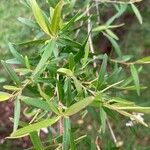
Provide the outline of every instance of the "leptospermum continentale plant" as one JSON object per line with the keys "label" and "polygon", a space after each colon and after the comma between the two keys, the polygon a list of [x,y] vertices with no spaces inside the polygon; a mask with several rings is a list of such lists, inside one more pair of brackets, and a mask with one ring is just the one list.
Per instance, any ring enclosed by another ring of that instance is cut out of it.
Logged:
{"label": "leptospermum continentale plant", "polygon": [[[134,102],[118,97],[116,93],[123,93],[123,91],[136,90],[139,96],[141,91],[144,87],[140,84],[138,73],[142,70],[139,66],[150,62],[150,57],[142,58],[136,61],[130,61],[130,57],[123,54],[118,44],[119,37],[113,31],[113,29],[123,27],[123,23],[116,23],[116,20],[123,15],[128,8],[132,9],[142,25],[142,18],[140,13],[134,3],[140,0],[123,1],[99,0],[90,0],[82,2],[77,0],[46,0],[49,9],[49,13],[43,11],[39,6],[35,0],[26,0],[21,2],[32,10],[35,20],[19,17],[19,21],[32,28],[36,33],[34,40],[17,44],[8,43],[9,48],[14,58],[6,61],[1,62],[12,80],[12,85],[4,85],[5,92],[0,92],[0,101],[14,101],[14,116],[12,120],[13,124],[13,132],[8,138],[12,139],[19,138],[26,136],[30,137],[35,150],[53,149],[74,150],[78,149],[81,142],[85,149],[98,148],[102,147],[96,141],[98,136],[105,133],[107,124],[111,132],[111,135],[113,131],[109,122],[115,111],[116,112],[132,120],[126,123],[127,126],[132,126],[137,124],[141,124],[148,127],[142,117],[143,113],[150,113],[150,108],[138,106]],[[82,135],[77,131],[80,131],[80,126],[76,126],[76,119],[80,119],[86,121],[92,117],[97,129],[95,135],[90,137],[91,141],[90,147],[86,145],[87,133],[85,128]],[[98,34],[102,35],[110,41],[113,52],[113,57],[95,50],[93,40]],[[115,14],[104,23],[101,19],[101,6],[106,7],[109,6],[114,7]],[[39,136],[39,131],[47,128],[48,141],[42,142]],[[24,55],[16,48],[25,49],[37,49],[34,55]],[[20,115],[22,113],[30,118],[30,122],[25,122],[21,120]],[[112,135],[116,146],[118,146],[115,137]],[[127,74],[125,69],[129,69],[131,73]]]}

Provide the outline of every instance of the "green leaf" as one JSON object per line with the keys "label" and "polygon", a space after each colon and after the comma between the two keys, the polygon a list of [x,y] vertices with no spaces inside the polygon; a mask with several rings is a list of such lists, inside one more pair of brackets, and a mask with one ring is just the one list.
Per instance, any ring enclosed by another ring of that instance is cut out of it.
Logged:
{"label": "green leaf", "polygon": [[54,10],[54,11],[51,22],[51,26],[52,32],[56,35],[59,30],[60,26],[61,16],[62,9],[64,4],[64,2],[65,1],[61,0],[60,1],[56,6]]}
{"label": "green leaf", "polygon": [[64,118],[64,128],[63,141],[63,150],[68,150],[69,149],[70,139],[70,133],[71,127],[69,118]]}
{"label": "green leaf", "polygon": [[22,100],[25,104],[35,107],[42,109],[46,111],[51,111],[51,109],[49,105],[47,104],[48,103],[43,100],[38,98],[23,98]]}
{"label": "green leaf", "polygon": [[77,150],[75,140],[72,132],[70,128],[70,149],[73,150]]}
{"label": "green leaf", "polygon": [[37,131],[41,129],[42,128],[50,126],[57,122],[60,118],[61,117],[54,117],[51,119],[46,119],[42,121],[32,124],[29,125],[20,129],[19,129],[11,134],[10,138],[18,138],[23,137],[34,131]]}
{"label": "green leaf", "polygon": [[32,28],[38,28],[38,25],[32,20],[26,18],[20,17],[17,19],[22,23]]}
{"label": "green leaf", "polygon": [[82,66],[86,65],[86,64],[88,60],[89,53],[90,51],[89,43],[88,41],[85,47],[85,52],[84,57],[82,61],[83,61],[82,64]]}
{"label": "green leaf", "polygon": [[100,108],[100,112],[101,126],[102,132],[105,133],[106,127],[106,121],[107,117],[106,113],[103,108],[103,107]]}
{"label": "green leaf", "polygon": [[103,33],[108,39],[111,43],[115,50],[118,56],[121,57],[122,53],[121,55],[121,51],[120,48],[118,44],[115,40],[116,39],[114,39],[109,35],[105,33]]}
{"label": "green leaf", "polygon": [[4,84],[3,88],[10,91],[18,91],[22,89],[15,86],[5,85]]}
{"label": "green leaf", "polygon": [[113,39],[118,40],[119,40],[118,36],[113,32],[111,30],[107,29],[106,30],[107,34],[113,38]]}
{"label": "green leaf", "polygon": [[17,129],[19,125],[20,115],[21,107],[19,98],[17,97],[14,104],[15,105],[14,110],[14,122],[13,131],[14,133]]}
{"label": "green leaf", "polygon": [[40,139],[38,135],[38,132],[35,131],[30,133],[30,138],[34,146],[35,150],[44,150],[44,148]]}
{"label": "green leaf", "polygon": [[140,24],[144,23],[143,22],[142,16],[141,15],[137,7],[132,3],[131,6]]}
{"label": "green leaf", "polygon": [[103,57],[103,61],[99,72],[99,75],[97,83],[97,88],[102,85],[103,81],[104,83],[104,78],[106,73],[107,65],[108,57],[106,53]]}
{"label": "green leaf", "polygon": [[50,40],[44,49],[44,52],[43,53],[40,61],[35,69],[35,71],[33,73],[33,78],[39,75],[41,70],[42,70],[48,60],[51,56],[52,52],[54,51],[56,47],[56,43],[55,40]]}
{"label": "green leaf", "polygon": [[36,1],[37,0],[29,0],[33,13],[35,18],[37,22],[44,32],[48,34],[49,36],[51,34],[49,26],[50,26],[50,22],[49,24],[48,20],[46,20],[46,18],[43,12],[38,5]]}
{"label": "green leaf", "polygon": [[59,68],[57,71],[57,72],[62,73],[70,77],[74,76],[73,75],[73,72],[71,70],[64,68]]}
{"label": "green leaf", "polygon": [[42,44],[46,41],[48,40],[46,39],[38,39],[40,40],[36,40],[28,41],[20,43],[16,43],[15,45],[22,46],[27,45],[28,46],[32,45],[33,46],[38,44]]}
{"label": "green leaf", "polygon": [[97,27],[96,27],[91,31],[95,32],[99,32],[107,29],[109,27],[106,25],[101,25]]}
{"label": "green leaf", "polygon": [[80,43],[73,40],[68,37],[61,37],[59,40],[59,42],[66,46],[66,45],[76,48],[81,49],[82,47],[82,45]]}
{"label": "green leaf", "polygon": [[135,63],[140,64],[149,64],[150,62],[150,56],[146,56],[148,57],[145,57],[136,61]]}
{"label": "green leaf", "polygon": [[50,109],[55,113],[58,115],[60,114],[58,107],[56,106],[54,101],[51,101],[50,97],[44,92],[42,90],[40,86],[38,84],[38,89],[40,93],[41,96],[46,100],[47,104],[48,106],[49,104]]}
{"label": "green leaf", "polygon": [[94,101],[94,97],[90,96],[91,97],[84,98],[84,99],[79,101],[72,105],[68,108],[67,109],[64,114],[67,116],[70,116],[75,114],[82,110],[82,109],[86,107],[91,103]]}
{"label": "green leaf", "polygon": [[72,70],[73,70],[75,65],[74,56],[72,53],[70,53],[69,58],[68,62],[69,60],[69,69]]}
{"label": "green leaf", "polygon": [[17,51],[10,42],[8,44],[10,51],[15,58],[23,64],[24,64],[24,59]]}
{"label": "green leaf", "polygon": [[138,72],[133,64],[131,64],[130,67],[131,74],[135,85],[136,86],[137,94],[140,95],[140,83],[139,79]]}
{"label": "green leaf", "polygon": [[72,25],[73,24],[77,21],[76,20],[80,15],[79,11],[77,14],[70,19],[70,21],[69,21],[65,24],[61,30],[63,32],[67,31]]}
{"label": "green leaf", "polygon": [[4,101],[9,100],[9,98],[12,96],[8,93],[4,92],[0,92],[0,102]]}
{"label": "green leaf", "polygon": [[72,77],[73,81],[74,79],[74,84],[79,94],[80,92],[81,94],[82,88],[82,86],[80,82],[76,77]]}
{"label": "green leaf", "polygon": [[20,80],[15,72],[9,64],[8,64],[3,61],[2,62],[1,60],[2,64],[7,72],[11,78],[16,84],[16,85],[20,86],[21,84]]}

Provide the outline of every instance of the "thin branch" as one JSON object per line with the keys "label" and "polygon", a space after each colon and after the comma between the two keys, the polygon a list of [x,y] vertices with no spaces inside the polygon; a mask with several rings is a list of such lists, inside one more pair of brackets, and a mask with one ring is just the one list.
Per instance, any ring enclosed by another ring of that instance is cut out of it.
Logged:
{"label": "thin branch", "polygon": [[[87,9],[87,16],[89,17],[88,22],[87,31],[88,29],[89,38],[89,42],[91,53],[93,53],[93,55],[95,51],[94,48],[92,39],[91,30],[91,20],[89,16],[90,16],[89,7],[88,5],[86,11]],[[95,69],[96,67],[96,62],[93,62],[93,65]],[[92,57],[95,59],[95,56]]]}
{"label": "thin branch", "polygon": [[143,0],[130,0],[127,2],[121,1],[117,0],[119,1],[115,0],[94,0],[94,1],[102,3],[106,3],[117,4],[131,4],[136,3],[141,1]]}
{"label": "thin branch", "polygon": [[107,120],[107,124],[109,129],[114,142],[117,147],[117,140],[113,130],[110,124],[109,120]]}

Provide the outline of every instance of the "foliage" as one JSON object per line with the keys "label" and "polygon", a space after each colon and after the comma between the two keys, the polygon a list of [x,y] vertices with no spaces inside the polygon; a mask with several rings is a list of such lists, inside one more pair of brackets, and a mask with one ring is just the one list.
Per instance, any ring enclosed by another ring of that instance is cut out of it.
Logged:
{"label": "foliage", "polygon": [[[35,0],[27,0],[23,2],[25,6],[31,8],[36,21],[25,18],[21,18],[18,20],[35,30],[37,34],[34,40],[15,44],[9,43],[9,49],[13,56],[11,60],[2,61],[3,66],[8,73],[13,82],[9,85],[4,85],[5,92],[0,92],[0,101],[15,100],[14,116],[13,121],[14,125],[13,132],[8,138],[20,138],[29,135],[33,144],[35,149],[47,149],[55,144],[53,149],[77,149],[80,142],[87,144],[90,138],[90,149],[95,149],[99,147],[99,143],[95,142],[99,135],[104,134],[106,129],[107,124],[110,128],[109,118],[114,118],[114,112],[122,115],[131,119],[134,125],[141,124],[148,127],[143,118],[138,116],[138,113],[150,113],[150,107],[145,107],[139,106],[132,101],[126,100],[118,96],[125,90],[135,90],[139,96],[141,91],[146,88],[140,84],[139,75],[142,69],[141,65],[150,64],[150,56],[138,60],[132,61],[130,56],[124,55],[120,48],[118,43],[119,37],[112,31],[125,25],[122,23],[114,23],[124,14],[127,9],[131,8],[142,25],[142,18],[138,9],[134,3],[137,0],[133,0],[129,2],[119,1],[115,3],[106,0],[101,2],[86,1],[79,4],[73,0],[62,0],[58,1],[48,0],[47,3],[50,7],[49,12],[43,11]],[[90,137],[85,133],[81,136],[77,134],[79,129],[74,126],[73,116],[86,120],[91,113],[95,116],[94,120],[98,123],[98,131],[94,137]],[[109,55],[101,53],[97,53],[94,49],[93,41],[99,34],[107,38],[110,42],[113,50],[113,55]],[[41,141],[38,132],[44,128],[49,128],[49,135],[57,128],[51,126],[57,123],[60,127],[54,136],[47,145]],[[107,9],[107,3],[114,7],[115,14],[106,21],[101,21],[99,14],[99,5]],[[25,47],[36,49],[35,55],[24,54],[17,50]],[[21,112],[29,118],[28,110],[30,113],[30,123],[20,121]],[[26,111],[20,111],[24,104]],[[117,148],[119,146],[116,140],[114,139]],[[93,13],[97,7],[97,14]],[[127,68],[130,72],[130,75],[127,71]]]}

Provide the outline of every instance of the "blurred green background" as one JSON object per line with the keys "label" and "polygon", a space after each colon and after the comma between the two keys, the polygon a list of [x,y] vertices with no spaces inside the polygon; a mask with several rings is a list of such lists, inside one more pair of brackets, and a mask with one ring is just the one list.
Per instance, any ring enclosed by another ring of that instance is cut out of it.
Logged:
{"label": "blurred green background", "polygon": [[[18,42],[22,40],[25,41],[29,38],[32,32],[28,27],[22,25],[17,19],[19,16],[28,18],[31,17],[31,11],[22,5],[20,4],[19,0],[0,0],[0,30],[1,28],[0,35],[0,60],[5,59],[9,57],[9,53],[7,45],[8,41],[14,42]],[[121,37],[120,44],[124,52],[122,53],[129,55],[134,55],[135,60],[142,57],[146,56],[150,56],[150,7],[149,9],[150,4],[150,0],[145,0],[136,6],[140,7],[139,8],[143,17],[144,21],[142,25],[139,24],[134,14],[126,14],[126,17],[123,18],[127,25],[126,26],[121,33]],[[117,123],[117,126],[114,127],[116,133],[122,142],[124,143],[122,149],[127,150],[150,150],[150,128],[145,128],[141,126],[135,128],[136,135],[129,128],[125,128],[125,124],[126,120]],[[149,88],[142,92],[141,96],[137,96],[135,92],[131,92],[125,95],[129,99],[134,100],[138,103],[146,106],[150,106],[150,74],[149,76],[150,70],[150,65],[146,64],[148,65],[144,65],[142,73],[140,75],[141,83]],[[4,142],[1,140],[0,149],[6,150],[13,149],[17,149],[12,143],[11,141]],[[112,149],[113,143],[108,133],[104,136],[104,140],[107,145],[105,149]],[[3,77],[5,74],[0,64],[0,82],[4,81]],[[145,115],[145,119],[150,126],[150,117]]]}

